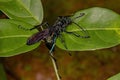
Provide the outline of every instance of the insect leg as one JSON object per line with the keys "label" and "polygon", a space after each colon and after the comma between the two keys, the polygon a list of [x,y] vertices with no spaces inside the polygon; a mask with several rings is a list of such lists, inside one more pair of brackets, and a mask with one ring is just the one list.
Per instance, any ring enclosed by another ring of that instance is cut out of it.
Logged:
{"label": "insect leg", "polygon": [[73,32],[69,32],[65,31],[66,33],[71,34],[77,37],[84,38],[90,38],[87,36],[82,36],[78,34]]}
{"label": "insect leg", "polygon": [[49,27],[49,25],[46,21],[45,23],[43,23],[34,27],[30,29],[28,29],[24,27],[23,27],[20,25],[18,25],[18,28],[22,29],[26,31],[30,30],[28,31],[30,31],[35,29],[41,27],[42,31],[43,29],[42,25],[43,26],[45,26]]}
{"label": "insect leg", "polygon": [[65,48],[68,49],[66,44],[65,39],[64,39],[62,34],[60,34],[59,37]]}
{"label": "insect leg", "polygon": [[57,68],[58,69],[57,63],[55,57],[53,55],[53,51],[55,46],[55,42],[57,37],[55,37],[57,36],[53,37],[53,41],[52,46],[49,52],[50,56],[53,60],[55,63],[55,65]]}
{"label": "insect leg", "polygon": [[80,15],[72,19],[73,22],[74,20],[81,17],[85,15],[85,13],[80,13]]}
{"label": "insect leg", "polygon": [[85,38],[90,38],[90,36],[88,34],[87,30],[85,30],[79,25],[73,21],[71,22],[73,23],[77,26],[78,26],[81,31],[82,29],[82,31],[85,35],[86,36],[82,36],[78,34],[76,34],[72,32],[67,32],[67,31],[65,32],[70,33],[78,37]]}
{"label": "insect leg", "polygon": [[43,26],[45,26],[50,27],[48,23],[49,22],[44,22],[46,23],[43,23],[34,27],[29,30],[31,30],[41,27],[42,31],[43,29],[42,25]]}
{"label": "insect leg", "polygon": [[[61,44],[62,42],[66,50],[68,50],[65,40],[62,34],[60,34],[59,37],[61,41]],[[70,56],[72,55],[70,54],[72,53],[68,52]]]}
{"label": "insect leg", "polygon": [[[58,72],[58,66],[57,61],[54,56],[53,54],[53,50],[55,46],[55,41],[54,43],[50,51],[49,50],[50,56],[54,62],[54,65],[56,68]],[[59,76],[60,76],[60,75],[59,74]]]}
{"label": "insect leg", "polygon": [[49,52],[51,55],[53,51],[54,50],[55,44],[57,37],[55,33],[53,36],[53,44]]}

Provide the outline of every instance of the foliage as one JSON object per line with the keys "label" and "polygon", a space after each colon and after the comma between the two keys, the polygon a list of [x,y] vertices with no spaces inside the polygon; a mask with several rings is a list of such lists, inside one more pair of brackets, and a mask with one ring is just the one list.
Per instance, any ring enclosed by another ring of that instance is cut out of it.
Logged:
{"label": "foliage", "polygon": [[120,80],[120,73],[117,74],[106,80]]}
{"label": "foliage", "polygon": [[[120,35],[119,31],[120,27],[120,15],[119,15],[116,13],[110,10],[103,8],[95,7],[93,8],[87,9],[76,12],[71,18],[74,18],[80,15],[80,13],[84,13],[86,14],[73,22],[76,22],[78,24],[84,29],[88,31],[88,36],[89,34],[90,38],[82,38],[76,37],[72,35],[65,33],[63,35],[65,39],[68,49],[68,50],[75,51],[82,51],[91,50],[102,49],[112,47],[118,45],[120,42]],[[75,24],[71,24],[71,25],[67,27],[67,31],[77,33],[80,35],[87,35],[82,33],[84,32],[78,28],[80,27],[73,25]],[[60,41],[59,39],[57,42],[57,46],[63,49],[65,49],[63,45]]]}
{"label": "foliage", "polygon": [[[43,12],[42,5],[40,1],[41,0],[0,0],[0,10],[6,14],[9,18],[10,19],[0,19],[0,45],[0,56],[3,57],[7,57],[12,56],[26,52],[36,48],[39,44],[40,43],[31,46],[27,46],[26,43],[28,37],[37,32],[37,30],[29,31],[25,31],[21,29],[18,28],[19,25],[24,27],[27,28],[31,28],[41,23],[43,18]],[[87,9],[76,12],[71,18],[74,18],[80,15],[80,13],[85,13],[85,16],[79,18],[75,20],[75,22],[88,31],[90,38],[79,38],[69,34],[64,33],[62,34],[65,39],[68,49],[68,50],[73,51],[80,51],[93,50],[107,48],[115,46],[119,44],[120,42],[119,32],[120,24],[120,15],[110,10],[103,8],[95,7],[93,8]],[[66,27],[67,31],[72,32],[82,35],[80,34],[85,35],[81,29],[73,24],[70,25]],[[56,44],[59,48],[65,49],[59,38],[58,37]],[[114,77],[109,79],[107,80],[114,80],[118,78]],[[119,77],[119,75],[116,76]]]}
{"label": "foliage", "polygon": [[4,12],[10,19],[0,19],[0,26],[1,24],[0,29],[0,56],[3,57],[12,56],[26,52],[36,48],[39,44],[40,43],[31,46],[27,46],[26,43],[26,42],[28,38],[29,37],[33,34],[37,32],[37,30],[30,31],[26,31],[22,29],[18,28],[19,25],[26,28],[31,28],[36,25],[41,23],[43,18],[43,11],[42,6],[40,0],[33,0],[35,1],[31,0],[9,0],[3,1],[5,0],[0,0],[0,10]]}

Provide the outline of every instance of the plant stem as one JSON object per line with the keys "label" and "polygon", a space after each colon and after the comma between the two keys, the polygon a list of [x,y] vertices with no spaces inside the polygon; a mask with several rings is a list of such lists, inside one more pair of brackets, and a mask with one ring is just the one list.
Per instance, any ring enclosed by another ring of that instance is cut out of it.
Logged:
{"label": "plant stem", "polygon": [[57,67],[55,59],[53,58],[53,54],[51,54],[50,58],[51,58],[55,72],[57,79],[57,80],[61,80]]}

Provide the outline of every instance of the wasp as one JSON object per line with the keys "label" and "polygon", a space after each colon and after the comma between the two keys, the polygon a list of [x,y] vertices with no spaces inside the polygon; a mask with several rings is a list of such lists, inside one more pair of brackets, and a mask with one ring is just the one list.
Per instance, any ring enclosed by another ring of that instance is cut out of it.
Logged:
{"label": "wasp", "polygon": [[[62,36],[63,31],[64,32],[68,34],[73,35],[80,38],[88,38],[90,37],[87,32],[87,31],[82,28],[81,26],[74,22],[74,20],[85,15],[85,13],[79,13],[81,14],[73,19],[70,18],[70,16],[59,16],[56,20],[52,26],[51,26],[46,22],[36,26],[28,30],[32,30],[38,28],[42,26],[46,26],[48,28],[43,30],[39,32],[38,31],[35,35],[34,33],[31,37],[29,37],[26,44],[29,45],[35,44],[36,43],[42,40],[45,41],[46,46],[50,51],[51,54],[54,50],[56,41],[58,37],[59,37],[61,41],[66,49],[66,50],[68,49],[66,45],[65,40]],[[83,36],[80,35],[73,32],[68,32],[66,29],[67,26],[71,24],[74,24],[79,27],[80,31],[81,29],[85,35]]]}

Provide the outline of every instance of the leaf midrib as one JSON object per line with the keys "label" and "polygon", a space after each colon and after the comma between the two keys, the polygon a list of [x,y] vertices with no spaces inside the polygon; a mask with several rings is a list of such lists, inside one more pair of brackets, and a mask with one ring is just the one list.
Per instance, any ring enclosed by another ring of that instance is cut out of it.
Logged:
{"label": "leaf midrib", "polygon": [[24,37],[25,38],[31,36],[29,35],[15,35],[13,36],[6,36],[0,37],[0,39],[9,38],[13,38],[20,37]]}
{"label": "leaf midrib", "polygon": [[[23,6],[25,5],[19,0],[18,1],[26,10],[31,16],[32,17],[37,21],[38,24],[39,22],[35,17],[35,16],[30,13],[30,11],[25,7],[27,6]],[[31,4],[30,3],[30,5],[31,5]]]}
{"label": "leaf midrib", "polygon": [[[104,31],[109,30],[107,31],[112,30],[120,30],[120,28],[88,28],[86,29],[86,28],[84,30],[88,30],[88,31],[92,30],[90,31],[95,30],[93,31],[98,30],[106,30]],[[70,31],[74,31],[72,32],[79,31],[83,31],[80,29],[76,29],[72,30],[67,30]]]}

